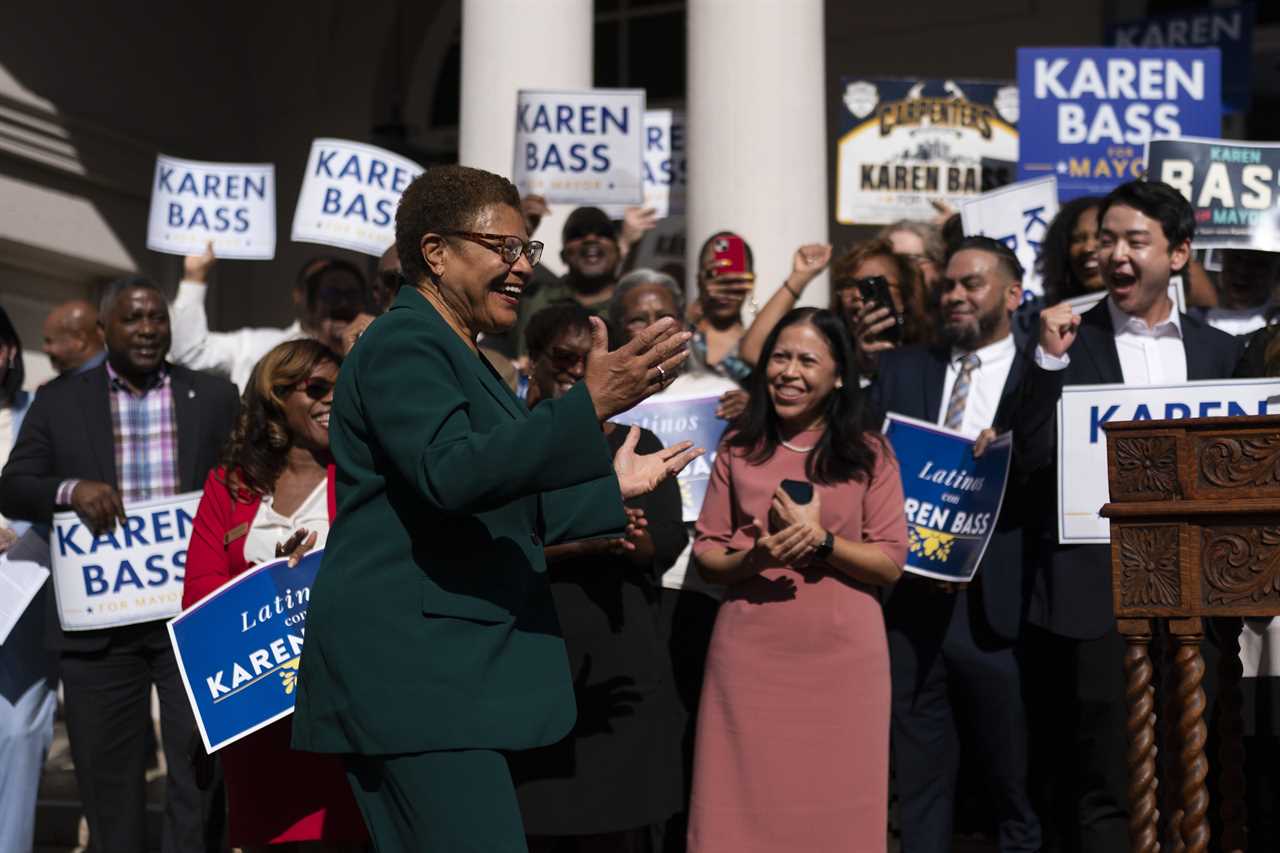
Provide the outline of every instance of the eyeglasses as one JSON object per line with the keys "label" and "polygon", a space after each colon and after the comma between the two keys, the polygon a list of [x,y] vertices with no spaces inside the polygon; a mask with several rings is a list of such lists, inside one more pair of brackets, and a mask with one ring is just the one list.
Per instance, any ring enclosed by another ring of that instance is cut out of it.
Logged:
{"label": "eyeglasses", "polygon": [[299,390],[306,394],[307,397],[313,401],[320,401],[328,397],[335,387],[335,383],[324,379],[314,378],[285,389],[290,391]]}
{"label": "eyeglasses", "polygon": [[449,230],[438,233],[459,237],[474,242],[500,254],[504,263],[514,265],[522,254],[527,258],[531,266],[536,265],[540,259],[545,245],[539,241],[524,241],[513,235],[500,235],[466,231]]}

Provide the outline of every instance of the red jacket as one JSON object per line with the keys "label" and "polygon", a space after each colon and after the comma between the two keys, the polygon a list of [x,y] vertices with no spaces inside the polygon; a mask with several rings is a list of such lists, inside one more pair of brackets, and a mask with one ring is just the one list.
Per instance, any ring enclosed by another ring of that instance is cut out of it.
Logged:
{"label": "red jacket", "polygon": [[[230,842],[236,847],[312,841],[364,844],[368,836],[346,779],[342,762],[338,756],[301,753],[290,751],[291,721],[285,719],[259,730],[220,751],[228,801]],[[250,567],[244,556],[245,539],[262,499],[246,491],[240,501],[233,501],[222,468],[212,471],[205,483],[187,556],[182,607],[187,608]],[[333,465],[328,467],[328,508],[331,522],[336,512]]]}
{"label": "red jacket", "polygon": [[[225,468],[219,467],[210,472],[205,482],[203,494],[193,525],[193,533],[187,553],[182,607],[186,609],[234,577],[251,567],[244,557],[245,540],[261,503],[261,496],[242,490],[241,499],[234,501],[226,483]],[[328,509],[331,523],[336,514],[335,470],[332,464],[328,466]]]}

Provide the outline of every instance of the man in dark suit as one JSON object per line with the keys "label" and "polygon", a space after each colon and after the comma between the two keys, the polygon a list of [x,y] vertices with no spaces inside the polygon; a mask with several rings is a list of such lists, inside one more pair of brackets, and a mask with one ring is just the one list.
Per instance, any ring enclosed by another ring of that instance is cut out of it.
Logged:
{"label": "man in dark suit", "polygon": [[1081,317],[1066,302],[1045,309],[1012,424],[1017,464],[1030,479],[1036,517],[1038,563],[1028,617],[1027,669],[1043,682],[1030,691],[1035,762],[1055,777],[1048,848],[1103,853],[1128,850],[1123,644],[1116,628],[1113,608],[1110,549],[1105,545],[1060,545],[1057,540],[1057,403],[1065,386],[1121,383],[1133,385],[1163,384],[1230,377],[1240,352],[1236,340],[1177,310],[1168,296],[1169,277],[1186,268],[1195,225],[1191,206],[1176,190],[1162,183],[1136,181],[1118,187],[1103,200],[1099,210],[1099,256],[1108,297]]}
{"label": "man in dark suit", "polygon": [[[105,364],[84,372],[65,375],[44,386],[36,396],[0,480],[0,514],[48,526],[54,512],[71,508],[95,535],[115,529],[129,503],[198,490],[216,461],[237,412],[237,394],[232,383],[165,363],[170,341],[168,309],[155,284],[138,276],[109,284],[99,311],[108,354]],[[166,851],[203,851],[201,802],[186,751],[195,725],[163,620],[99,630],[62,632],[55,611],[47,622],[46,643],[58,653],[72,757],[91,836],[91,851],[137,851],[146,849],[145,797],[150,691],[154,684],[160,696],[162,739],[168,767],[162,849]]]}
{"label": "man in dark suit", "polygon": [[[959,755],[958,728],[972,741],[993,795],[1001,853],[1040,850],[1040,828],[1027,790],[1027,733],[1019,667],[1014,651],[1024,614],[1021,500],[1011,482],[990,544],[973,583],[946,583],[907,572],[889,595],[885,610],[893,681],[892,740],[897,789],[901,804],[903,853],[951,850]],[[884,410],[947,426],[975,439],[986,429],[1007,427],[1024,367],[1011,328],[1011,315],[1022,300],[1022,269],[1012,251],[988,237],[969,237],[950,256],[940,291],[943,345],[909,347],[884,353],[871,395]]]}

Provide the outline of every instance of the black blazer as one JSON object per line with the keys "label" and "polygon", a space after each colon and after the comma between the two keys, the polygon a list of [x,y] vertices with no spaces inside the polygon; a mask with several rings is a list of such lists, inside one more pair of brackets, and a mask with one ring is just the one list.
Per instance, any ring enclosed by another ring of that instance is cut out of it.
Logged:
{"label": "black blazer", "polygon": [[[1084,314],[1071,350],[1069,366],[1059,371],[1048,371],[1036,366],[1032,357],[1036,342],[1029,343],[1026,360],[1028,364],[1013,417],[1015,460],[1031,489],[1029,499],[1034,507],[1034,522],[1038,565],[1027,619],[1057,635],[1079,639],[1094,639],[1114,628],[1110,548],[1106,545],[1059,545],[1057,539],[1057,404],[1065,385],[1116,384],[1124,382],[1108,305],[1105,300]],[[1187,314],[1180,315],[1188,381],[1230,378],[1242,351],[1240,341]]]}
{"label": "black blazer", "polygon": [[[1028,562],[1024,557],[1023,529],[1025,522],[1022,510],[1025,504],[1017,478],[1011,473],[996,529],[975,578],[980,591],[987,624],[1002,638],[1013,641],[1020,635],[1030,590]],[[937,422],[940,410],[950,348],[913,346],[882,353],[877,378],[871,389],[872,401],[881,412],[892,412],[930,422]],[[1016,354],[1004,387],[993,424],[998,432],[1007,431],[1016,400],[1016,394],[1026,370],[1021,335],[1015,335]]]}
{"label": "black blazer", "polygon": [[[18,439],[0,476],[0,515],[48,526],[54,512],[56,491],[61,481],[74,478],[106,482],[118,488],[106,367],[102,365],[83,373],[59,377],[39,389],[21,427]],[[172,393],[176,418],[179,489],[183,492],[200,490],[230,432],[239,405],[236,386],[224,379],[170,364]],[[85,652],[104,649],[113,630],[62,632],[59,626],[54,596],[50,595],[46,642],[53,650]]]}

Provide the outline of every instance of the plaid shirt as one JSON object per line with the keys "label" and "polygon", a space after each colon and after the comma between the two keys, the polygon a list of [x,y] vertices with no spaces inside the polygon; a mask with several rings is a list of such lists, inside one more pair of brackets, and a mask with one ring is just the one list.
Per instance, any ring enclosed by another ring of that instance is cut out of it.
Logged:
{"label": "plaid shirt", "polygon": [[[107,362],[106,368],[109,380],[109,397],[112,420],[116,470],[121,499],[125,504],[178,494],[179,486],[177,467],[177,429],[169,371],[164,365],[141,394],[133,391]],[[72,492],[79,480],[67,480],[60,484],[55,500],[58,505],[69,505]]]}

